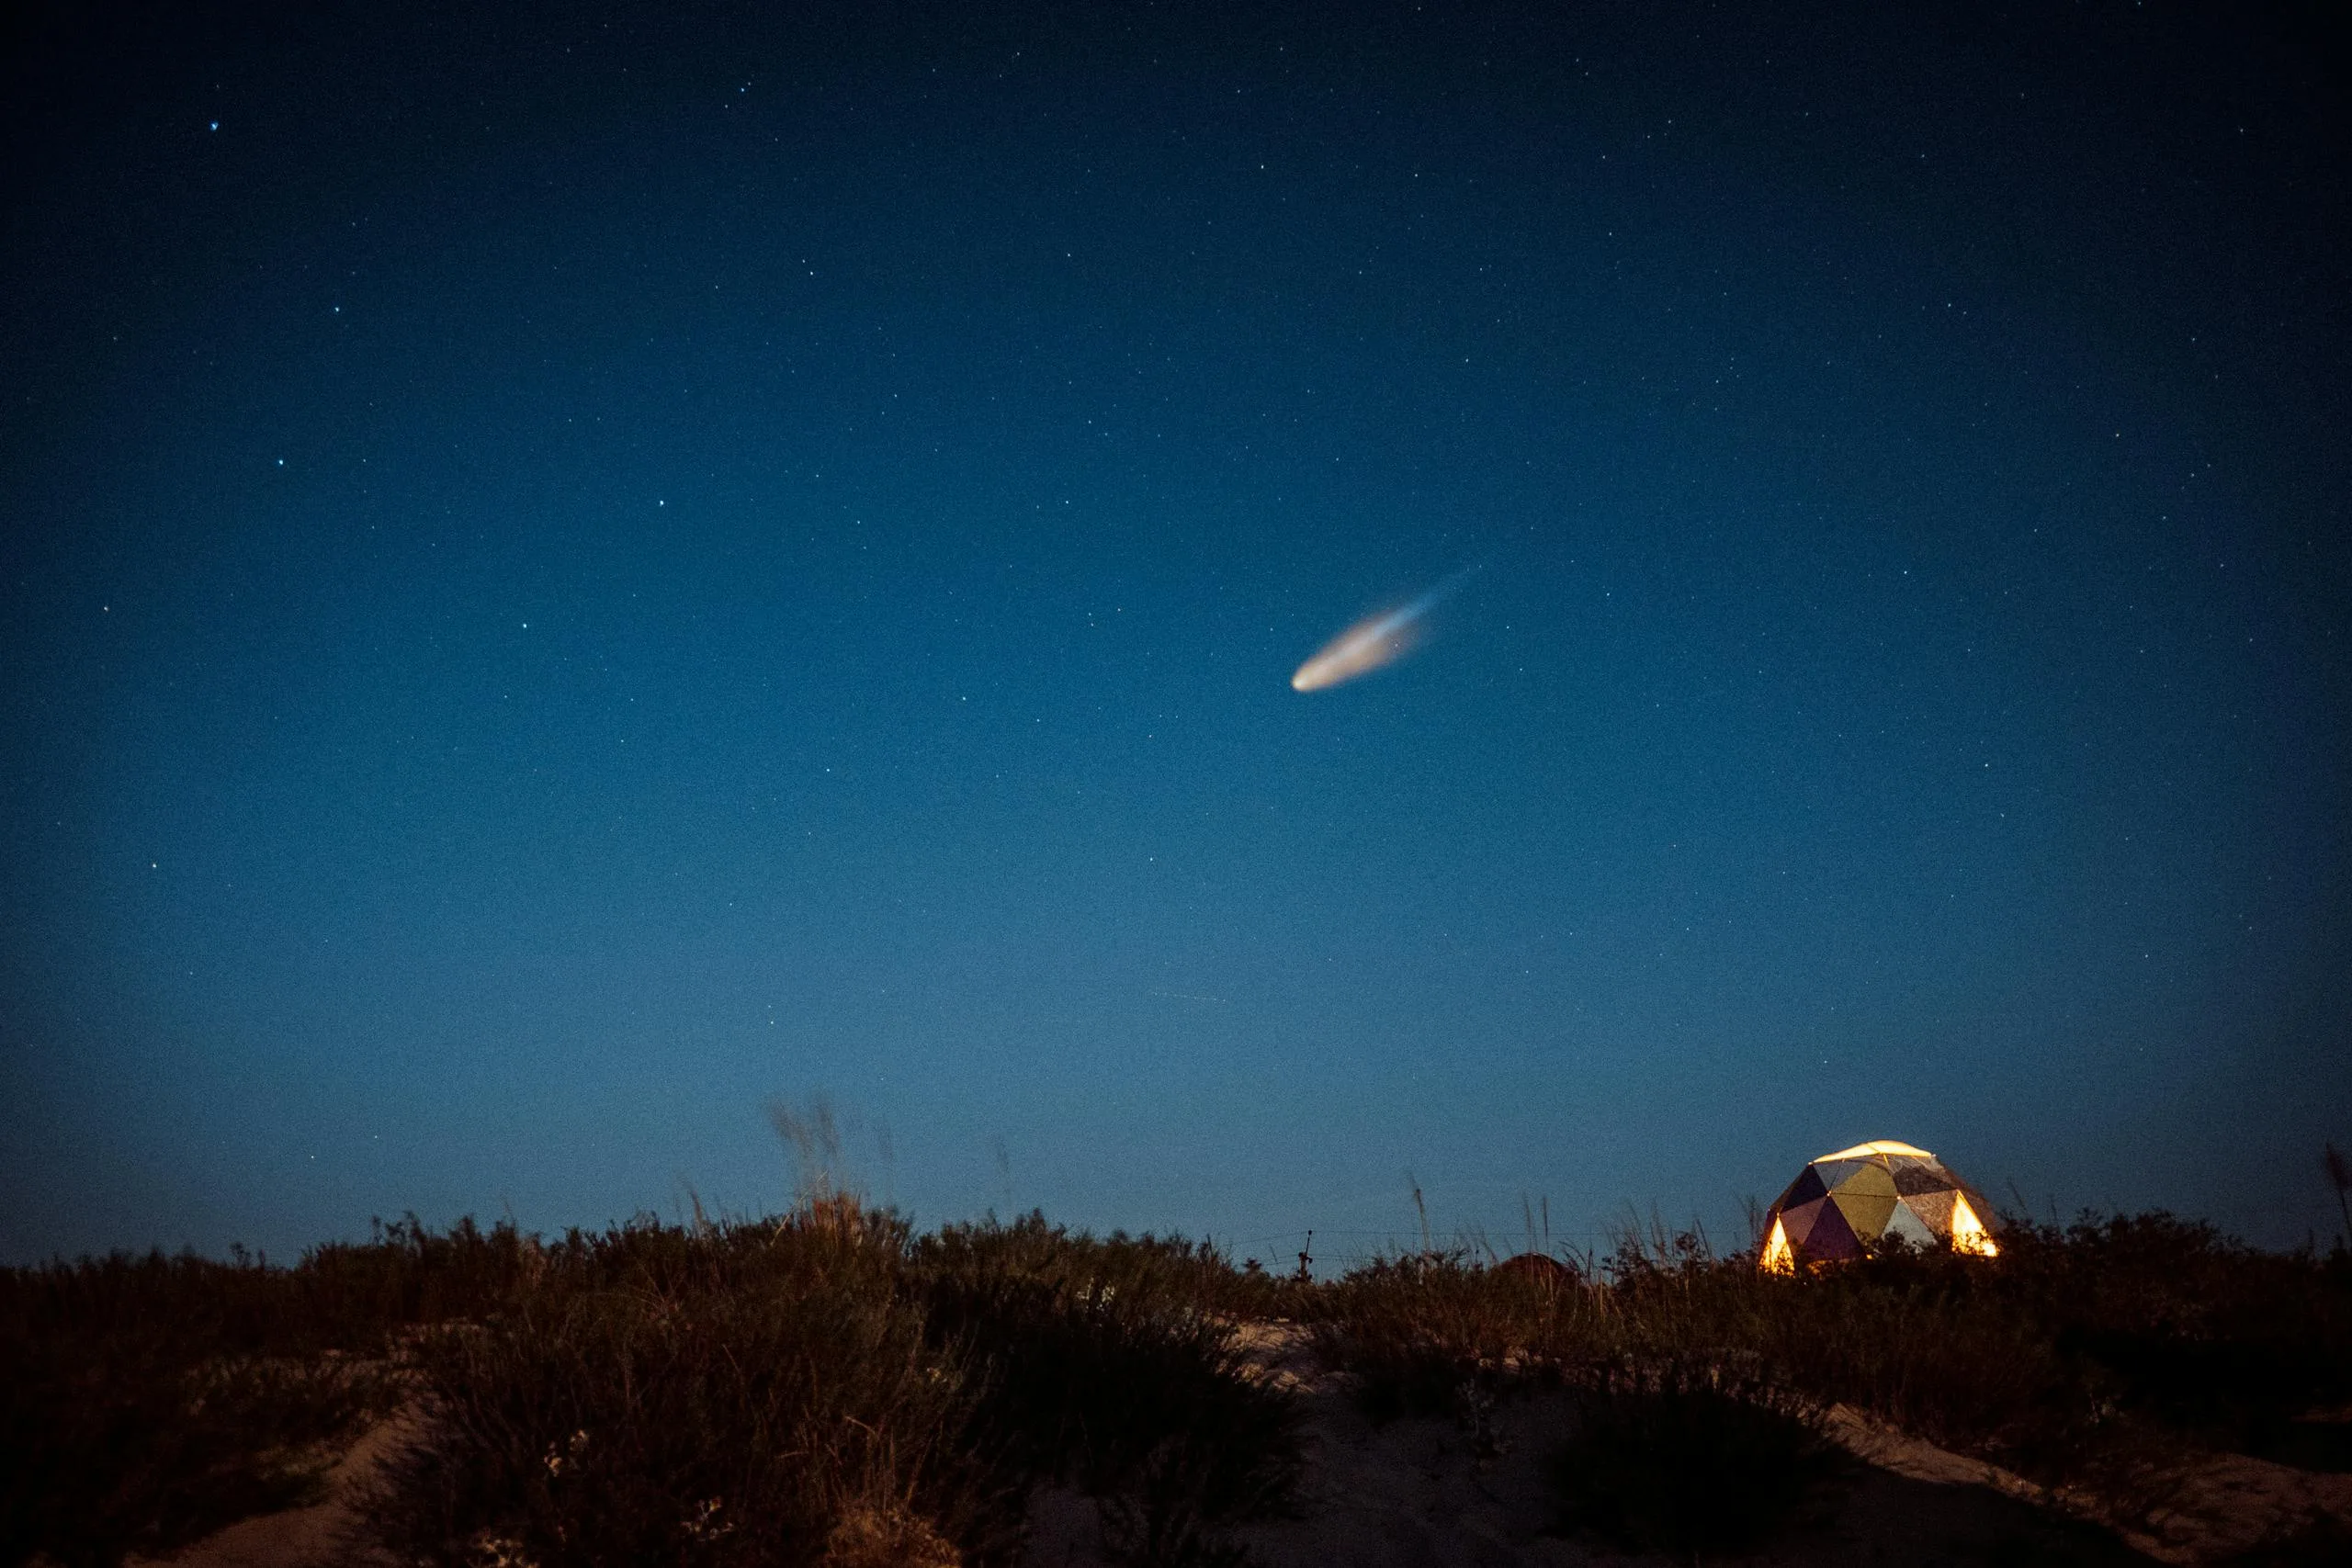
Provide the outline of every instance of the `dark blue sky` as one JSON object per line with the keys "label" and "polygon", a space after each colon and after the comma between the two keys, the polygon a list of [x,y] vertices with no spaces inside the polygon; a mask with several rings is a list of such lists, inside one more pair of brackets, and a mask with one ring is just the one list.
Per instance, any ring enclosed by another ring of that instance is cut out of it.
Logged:
{"label": "dark blue sky", "polygon": [[[1752,17],[1654,6],[1564,7],[528,9],[411,6],[14,23],[0,329],[0,1256],[241,1240],[282,1253],[408,1210],[559,1226],[705,1201],[762,1209],[790,1189],[765,1100],[830,1094],[864,1184],[931,1222],[1034,1203],[1071,1223],[1206,1231],[1260,1256],[1355,1251],[1413,1231],[1409,1169],[1439,1225],[1520,1235],[1522,1194],[1579,1242],[1633,1204],[1728,1230],[1816,1153],[1873,1136],[1920,1143],[2005,1200],[2179,1209],[2274,1244],[2334,1225],[2320,1144],[2352,1139],[2347,276],[2343,62],[2297,14],[2109,6]],[[1343,688],[1301,695],[1290,672],[1343,626],[1477,563],[1413,658]]]}

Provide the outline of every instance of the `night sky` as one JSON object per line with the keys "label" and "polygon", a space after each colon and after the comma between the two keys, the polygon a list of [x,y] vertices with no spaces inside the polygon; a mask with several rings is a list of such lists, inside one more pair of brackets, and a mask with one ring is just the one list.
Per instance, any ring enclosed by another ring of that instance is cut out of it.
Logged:
{"label": "night sky", "polygon": [[[2176,1209],[2275,1246],[2335,1232],[2321,1144],[2352,1140],[2352,397],[2346,62],[2309,15],[2240,7],[1272,6],[403,6],[40,10],[7,23],[0,310],[0,1258],[241,1242],[283,1256],[402,1213],[560,1226],[788,1202],[793,1170],[763,1108],[829,1096],[854,1182],[929,1224],[1037,1206],[1072,1224],[1184,1230],[1287,1265],[1309,1226],[1327,1262],[1434,1227],[1524,1245],[1523,1201],[1579,1246],[1630,1212],[1702,1220],[1725,1241],[1814,1155],[1871,1137],[1925,1145],[2005,1204]],[[1361,680],[1301,694],[1292,673],[1349,625],[1439,589],[1418,649]]]}

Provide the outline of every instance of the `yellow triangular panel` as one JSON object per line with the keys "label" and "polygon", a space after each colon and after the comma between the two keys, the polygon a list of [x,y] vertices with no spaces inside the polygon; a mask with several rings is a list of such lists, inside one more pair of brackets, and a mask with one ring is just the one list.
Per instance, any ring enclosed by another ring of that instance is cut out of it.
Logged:
{"label": "yellow triangular panel", "polygon": [[1899,1195],[1893,1176],[1885,1167],[1875,1163],[1864,1163],[1850,1169],[1833,1184],[1832,1190],[1836,1194],[1893,1199]]}
{"label": "yellow triangular panel", "polygon": [[1831,1195],[1831,1201],[1847,1221],[1855,1235],[1866,1243],[1874,1241],[1883,1230],[1897,1201],[1891,1192],[1883,1196],[1866,1193],[1853,1194],[1841,1190]]}

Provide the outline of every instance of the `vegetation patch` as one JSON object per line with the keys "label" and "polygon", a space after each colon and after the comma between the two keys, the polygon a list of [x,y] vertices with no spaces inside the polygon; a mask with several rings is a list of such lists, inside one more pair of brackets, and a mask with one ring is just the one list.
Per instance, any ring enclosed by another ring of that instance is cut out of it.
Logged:
{"label": "vegetation patch", "polygon": [[464,1223],[438,1233],[408,1221],[284,1266],[149,1255],[0,1271],[0,1561],[99,1564],[168,1552],[240,1517],[307,1500],[355,1435],[404,1404],[415,1436],[386,1464],[365,1514],[374,1534],[418,1563],[1006,1563],[1038,1488],[1068,1486],[1097,1500],[1111,1550],[1139,1565],[1238,1562],[1234,1527],[1289,1509],[1302,1467],[1298,1404],[1245,1365],[1236,1329],[1275,1319],[1303,1325],[1374,1416],[1454,1418],[1476,1449],[1500,1400],[1565,1388],[1578,1401],[1582,1431],[1555,1466],[1564,1516],[1582,1530],[1678,1551],[1729,1551],[1800,1515],[1825,1471],[1811,1413],[1846,1403],[1913,1434],[2044,1480],[2127,1496],[2130,1479],[2219,1449],[2331,1469],[2352,1387],[2352,1254],[2264,1253],[2161,1213],[2044,1226],[2010,1219],[1996,1259],[1885,1248],[1850,1264],[1778,1276],[1690,1235],[1634,1235],[1573,1271],[1493,1269],[1461,1248],[1374,1258],[1330,1282],[1272,1276],[1183,1239],[1075,1235],[1035,1215],[915,1235],[903,1219],[816,1185],[780,1220],[624,1226],[546,1239]]}
{"label": "vegetation patch", "polygon": [[390,1466],[368,1511],[379,1535],[413,1561],[458,1563],[494,1554],[541,1564],[652,1562],[817,1562],[836,1544],[903,1546],[919,1520],[932,1535],[981,1532],[986,1499],[970,1492],[946,1450],[965,1402],[960,1372],[925,1348],[920,1317],[899,1299],[893,1271],[904,1232],[888,1218],[846,1208],[798,1215],[780,1225],[687,1231],[640,1224],[551,1248],[538,1280],[482,1322],[447,1323],[424,1334],[413,1350],[425,1430]]}
{"label": "vegetation patch", "polygon": [[288,1274],[254,1259],[222,1263],[154,1254],[0,1271],[0,1562],[24,1562],[39,1552],[69,1568],[119,1562],[128,1552],[164,1556],[242,1517],[312,1501],[339,1450],[397,1402],[398,1391],[380,1363],[306,1344],[300,1311],[282,1299]]}
{"label": "vegetation patch", "polygon": [[957,1348],[978,1375],[971,1441],[977,1450],[1011,1455],[1025,1481],[1072,1483],[1102,1501],[1109,1543],[1132,1562],[1170,1564],[1222,1561],[1219,1529],[1286,1510],[1302,1466],[1295,1401],[1249,1376],[1232,1332],[1238,1315],[1272,1304],[1285,1287],[1236,1271],[1210,1248],[1181,1242],[1072,1236],[1034,1214],[1008,1227],[952,1227],[924,1240],[915,1254],[936,1342]]}
{"label": "vegetation patch", "polygon": [[1839,1453],[1825,1439],[1816,1415],[1773,1386],[1716,1369],[1668,1364],[1616,1368],[1577,1390],[1578,1430],[1552,1458],[1552,1473],[1567,1527],[1592,1532],[1621,1551],[1665,1552],[1682,1559],[1750,1551],[1809,1512],[1838,1469]]}

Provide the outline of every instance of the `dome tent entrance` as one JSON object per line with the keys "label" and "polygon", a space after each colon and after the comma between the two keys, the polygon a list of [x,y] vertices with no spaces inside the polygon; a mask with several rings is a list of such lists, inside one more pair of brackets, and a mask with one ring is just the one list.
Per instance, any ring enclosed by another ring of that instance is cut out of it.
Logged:
{"label": "dome tent entrance", "polygon": [[1984,1216],[1991,1212],[1982,1197],[1927,1151],[1897,1141],[1881,1139],[1826,1155],[1811,1161],[1767,1213],[1759,1264],[1767,1270],[1787,1272],[1799,1265],[1856,1258],[1894,1237],[1919,1247],[1941,1247],[1988,1257],[1998,1253]]}

